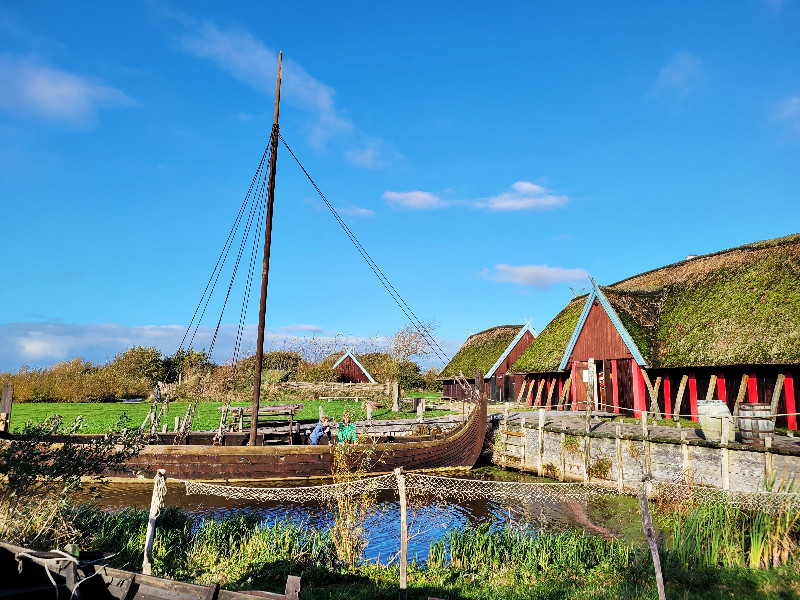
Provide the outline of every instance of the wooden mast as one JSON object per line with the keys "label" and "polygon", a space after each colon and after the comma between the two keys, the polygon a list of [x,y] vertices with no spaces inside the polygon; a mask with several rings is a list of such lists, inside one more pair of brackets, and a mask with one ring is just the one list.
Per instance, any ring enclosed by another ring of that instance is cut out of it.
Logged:
{"label": "wooden mast", "polygon": [[274,119],[271,136],[271,150],[270,154],[266,221],[260,301],[258,331],[257,337],[251,424],[250,428],[249,445],[254,447],[256,440],[260,399],[263,355],[266,306],[270,253],[274,195],[276,163],[279,136],[279,110],[281,75],[282,52],[280,52],[278,69]]}

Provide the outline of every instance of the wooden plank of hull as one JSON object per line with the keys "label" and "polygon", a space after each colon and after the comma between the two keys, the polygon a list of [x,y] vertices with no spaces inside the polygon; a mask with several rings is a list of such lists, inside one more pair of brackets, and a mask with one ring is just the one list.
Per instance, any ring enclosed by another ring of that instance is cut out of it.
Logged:
{"label": "wooden plank of hull", "polygon": [[[164,445],[148,445],[138,456],[129,462],[129,466],[151,477],[159,467],[166,469],[168,477],[199,480],[262,479],[304,477],[325,477],[331,475],[333,460],[332,446],[287,446],[256,446]],[[434,440],[429,437],[398,437],[399,443],[377,443],[369,446],[374,453],[367,470],[374,473],[389,472],[400,466],[412,470],[448,467],[472,467],[480,454],[486,430],[486,402],[481,401],[466,422],[441,438]]]}

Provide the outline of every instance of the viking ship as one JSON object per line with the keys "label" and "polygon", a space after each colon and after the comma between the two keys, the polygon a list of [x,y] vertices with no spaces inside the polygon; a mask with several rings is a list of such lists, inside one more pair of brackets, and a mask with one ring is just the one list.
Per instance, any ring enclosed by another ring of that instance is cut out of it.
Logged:
{"label": "viking ship", "polygon": [[[218,432],[190,432],[191,417],[189,413],[175,434],[165,434],[152,429],[152,440],[129,465],[135,475],[148,476],[163,468],[173,477],[203,480],[253,480],[300,477],[324,477],[332,474],[334,451],[331,445],[309,445],[292,443],[300,436],[294,436],[290,420],[288,443],[280,445],[268,444],[269,434],[259,427],[259,419],[251,418],[249,433],[227,432],[223,426],[231,401],[227,401]],[[470,413],[457,425],[443,432],[437,427],[428,435],[371,435],[362,425],[356,452],[363,454],[362,464],[370,472],[386,472],[401,466],[408,470],[430,469],[473,466],[481,452],[486,430],[486,399],[462,377],[463,386],[474,392]],[[279,56],[274,119],[270,140],[268,162],[265,153],[261,163],[269,165],[266,181],[266,216],[264,224],[264,250],[252,405],[248,414],[259,415],[272,223],[278,143],[281,139],[278,125],[281,79],[281,54]],[[335,215],[352,241],[352,235],[340,219]],[[418,423],[409,420],[409,433]],[[152,420],[154,427],[159,421],[154,414]],[[357,244],[360,253],[364,256],[364,248]],[[373,270],[381,273],[375,264]]]}

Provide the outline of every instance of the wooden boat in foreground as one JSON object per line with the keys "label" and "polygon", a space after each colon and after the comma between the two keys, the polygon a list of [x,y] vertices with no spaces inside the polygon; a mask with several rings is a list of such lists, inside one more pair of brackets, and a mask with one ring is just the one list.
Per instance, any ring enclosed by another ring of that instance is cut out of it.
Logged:
{"label": "wooden boat in foreground", "polygon": [[[128,464],[139,474],[150,477],[159,469],[165,469],[168,477],[197,480],[259,480],[263,479],[332,476],[334,447],[329,445],[270,445],[266,446],[178,444],[149,444]],[[486,433],[487,408],[485,399],[481,399],[474,406],[467,420],[442,434],[423,436],[398,436],[391,441],[385,436],[374,440],[370,438],[355,445],[355,452],[363,457],[367,471],[375,473],[389,472],[401,466],[408,470],[415,470],[473,466],[480,454]],[[242,444],[244,440],[242,434],[227,434],[235,436],[230,442]]]}
{"label": "wooden boat in foreground", "polygon": [[218,583],[206,586],[146,575],[109,567],[99,564],[107,555],[97,552],[78,552],[77,557],[61,551],[41,552],[0,541],[0,600],[38,600],[43,598],[97,600],[193,600],[201,598],[208,600],[295,600],[299,599],[300,577],[288,576],[284,594],[259,591],[236,592],[220,589]]}

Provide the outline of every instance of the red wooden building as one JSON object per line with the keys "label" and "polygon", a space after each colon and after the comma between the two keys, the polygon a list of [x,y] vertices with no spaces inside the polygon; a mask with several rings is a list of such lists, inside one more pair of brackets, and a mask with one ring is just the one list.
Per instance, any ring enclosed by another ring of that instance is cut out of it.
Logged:
{"label": "red wooden building", "polygon": [[460,373],[474,385],[476,371],[483,373],[483,381],[484,391],[492,401],[514,401],[523,377],[508,376],[508,371],[535,339],[536,333],[529,323],[524,325],[511,325],[494,327],[470,336],[442,371],[440,378],[443,382],[443,396],[458,399],[463,398],[463,391],[453,376]]}
{"label": "red wooden building", "polygon": [[679,414],[697,417],[697,399],[724,400],[732,410],[736,401],[765,402],[777,401],[778,424],[795,429],[797,420],[793,377],[800,369],[800,233],[689,259],[603,287],[594,284],[590,294],[573,299],[537,338],[511,370],[525,377],[525,400],[532,405],[584,410],[587,396],[588,360],[594,359],[601,384],[595,395],[598,409],[638,415],[649,409],[654,396],[661,413],[674,414],[677,405]]}
{"label": "red wooden building", "polygon": [[338,374],[338,381],[348,383],[376,383],[371,375],[349,349],[333,366],[334,371]]}

